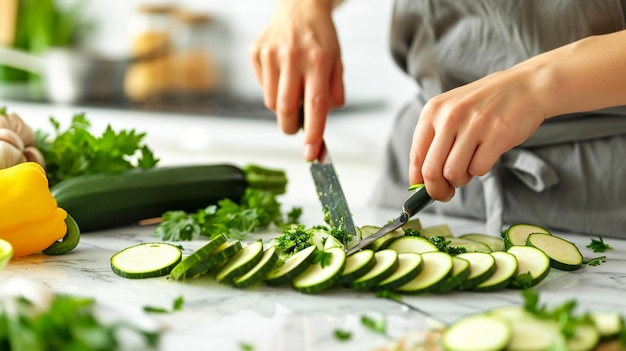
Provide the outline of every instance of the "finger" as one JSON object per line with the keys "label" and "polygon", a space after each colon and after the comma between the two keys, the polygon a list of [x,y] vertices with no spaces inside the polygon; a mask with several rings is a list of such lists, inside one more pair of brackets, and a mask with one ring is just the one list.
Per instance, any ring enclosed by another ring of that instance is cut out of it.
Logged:
{"label": "finger", "polygon": [[263,85],[262,80],[262,72],[260,56],[260,50],[258,46],[259,45],[254,44],[250,46],[249,51],[249,58],[252,65],[255,77],[256,78],[258,83],[262,86]]}
{"label": "finger", "polygon": [[420,118],[414,132],[410,153],[409,168],[409,179],[411,184],[418,184],[425,183],[422,174],[422,166],[426,157],[426,154],[433,140],[435,134],[434,129]]}
{"label": "finger", "polygon": [[262,82],[264,94],[264,101],[267,108],[275,112],[276,110],[276,101],[278,80],[280,71],[278,65],[276,54],[273,50],[266,48],[261,51]]}
{"label": "finger", "polygon": [[468,173],[473,176],[481,176],[486,174],[493,166],[497,161],[501,154],[498,150],[501,150],[500,146],[497,145],[497,142],[487,142],[479,144],[468,166]]}
{"label": "finger", "polygon": [[345,93],[343,79],[343,65],[340,56],[338,56],[335,61],[335,63],[331,75],[329,93],[329,97],[330,103],[329,108],[332,109],[340,107],[344,105],[345,101]]}
{"label": "finger", "polygon": [[443,176],[449,184],[455,187],[464,186],[470,181],[473,176],[468,171],[469,165],[477,148],[477,142],[467,133],[462,134],[464,135],[456,138],[444,164],[443,169]]}
{"label": "finger", "polygon": [[278,84],[278,89],[276,107],[276,112],[279,125],[282,131],[288,134],[293,134],[300,130],[300,118],[299,114],[303,91],[301,75],[298,64],[298,56],[294,53],[284,53],[281,60],[282,64],[281,72]]}
{"label": "finger", "polygon": [[424,183],[429,194],[434,200],[447,201],[454,193],[454,187],[443,177],[443,167],[454,142],[455,135],[447,133],[440,133],[435,135],[429,149],[426,154],[421,170]]}
{"label": "finger", "polygon": [[323,138],[326,119],[329,110],[328,91],[330,70],[327,65],[327,61],[323,57],[315,55],[312,62],[314,67],[306,78],[304,96],[304,159],[311,161],[318,157]]}

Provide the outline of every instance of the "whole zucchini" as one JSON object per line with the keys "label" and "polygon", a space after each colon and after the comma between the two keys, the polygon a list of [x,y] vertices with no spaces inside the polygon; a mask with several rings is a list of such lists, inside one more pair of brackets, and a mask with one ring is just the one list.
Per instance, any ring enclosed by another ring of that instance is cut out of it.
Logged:
{"label": "whole zucchini", "polygon": [[147,169],[133,169],[116,173],[106,173],[77,176],[57,183],[50,189],[59,206],[71,214],[83,232],[99,230],[134,224],[141,220],[159,217],[165,212],[176,210],[193,212],[224,199],[230,199],[239,203],[247,187],[263,189],[279,194],[285,192],[287,180],[284,171],[268,169],[253,165],[242,168],[227,164],[201,165],[159,167]]}

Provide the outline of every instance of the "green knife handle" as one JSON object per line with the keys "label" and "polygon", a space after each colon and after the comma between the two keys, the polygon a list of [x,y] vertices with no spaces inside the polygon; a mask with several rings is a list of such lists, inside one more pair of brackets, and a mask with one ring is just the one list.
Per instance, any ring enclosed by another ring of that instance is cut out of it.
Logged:
{"label": "green knife handle", "polygon": [[421,186],[415,190],[414,194],[409,197],[404,204],[403,210],[409,217],[409,218],[413,216],[427,206],[433,201],[427,192],[425,186]]}

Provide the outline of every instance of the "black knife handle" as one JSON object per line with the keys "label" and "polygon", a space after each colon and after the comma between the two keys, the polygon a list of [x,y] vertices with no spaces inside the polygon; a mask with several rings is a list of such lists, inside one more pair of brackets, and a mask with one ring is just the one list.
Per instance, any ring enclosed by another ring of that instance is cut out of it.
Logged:
{"label": "black knife handle", "polygon": [[403,211],[409,216],[409,218],[413,216],[419,212],[427,206],[433,201],[427,192],[425,186],[421,186],[416,189],[414,193],[406,200],[403,207]]}

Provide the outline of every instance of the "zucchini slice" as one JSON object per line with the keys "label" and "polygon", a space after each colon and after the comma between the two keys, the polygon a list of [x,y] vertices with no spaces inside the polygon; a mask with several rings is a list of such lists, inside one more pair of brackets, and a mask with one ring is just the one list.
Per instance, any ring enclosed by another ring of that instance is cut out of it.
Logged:
{"label": "zucchini slice", "polygon": [[583,261],[583,256],[575,244],[559,237],[548,234],[538,233],[533,233],[528,236],[527,241],[527,245],[535,247],[541,250],[549,257],[551,267],[566,271],[571,271],[579,269],[582,265]]}
{"label": "zucchini slice", "polygon": [[244,274],[239,277],[235,278],[233,281],[234,286],[238,288],[245,288],[250,286],[260,281],[262,281],[273,268],[275,264],[278,259],[278,255],[276,251],[276,247],[270,245],[263,253],[259,261],[251,270]]}
{"label": "zucchini slice", "polygon": [[518,264],[516,256],[510,253],[502,251],[490,253],[495,258],[496,268],[495,272],[486,280],[473,288],[474,291],[486,292],[499,291],[509,286],[515,278],[518,270]]}
{"label": "zucchini slice", "polygon": [[398,288],[397,291],[405,293],[418,293],[435,291],[439,285],[443,284],[451,273],[453,265],[452,256],[444,252],[429,252],[421,254],[424,264],[422,271],[414,278],[407,283]]}
{"label": "zucchini slice", "polygon": [[[390,243],[394,241],[397,238],[404,236],[404,231],[401,227],[377,239],[368,245],[367,249],[368,248],[372,249],[373,251],[377,251],[386,249]],[[361,237],[365,238],[373,234],[382,228],[381,227],[370,225],[366,225],[361,227]]]}
{"label": "zucchini slice", "polygon": [[[547,277],[550,271],[550,259],[544,252],[532,246],[516,246],[511,247],[506,251],[516,256],[518,263],[518,268],[516,276],[527,273],[530,274],[532,280],[530,286],[534,286]],[[510,287],[521,288],[525,288],[515,283],[515,279]]]}
{"label": "zucchini slice", "polygon": [[594,311],[589,313],[589,317],[590,317],[599,333],[602,340],[607,340],[612,339],[617,337],[624,326],[624,319],[619,313],[611,311]]}
{"label": "zucchini slice", "polygon": [[314,254],[317,249],[315,246],[309,246],[287,258],[281,266],[269,273],[265,280],[266,284],[272,286],[276,286],[292,282],[293,279],[300,274],[310,266],[314,258]]}
{"label": "zucchini slice", "polygon": [[207,242],[205,245],[198,249],[188,256],[184,257],[178,265],[171,270],[170,277],[176,281],[186,277],[194,277],[205,272],[200,273],[200,269],[199,265],[208,258],[215,249],[227,241],[226,235],[220,234]]}
{"label": "zucchini slice", "polygon": [[420,231],[423,227],[421,223],[421,220],[417,217],[415,217],[411,219],[406,223],[402,226],[402,229],[410,229]]}
{"label": "zucchini slice", "polygon": [[566,340],[566,349],[569,351],[591,351],[596,347],[600,340],[600,334],[593,323],[580,323],[575,326],[574,329],[573,337]]}
{"label": "zucchini slice", "polygon": [[398,267],[391,275],[378,283],[374,288],[378,290],[394,290],[405,284],[417,276],[422,271],[424,264],[421,255],[416,253],[402,253],[398,255]]}
{"label": "zucchini slice", "polygon": [[506,349],[507,346],[512,338],[512,329],[509,322],[501,318],[484,314],[475,314],[460,319],[452,323],[449,327],[445,329],[442,338],[443,348],[448,351],[497,351]]}
{"label": "zucchini slice", "polygon": [[169,274],[176,265],[181,261],[182,253],[179,247],[165,243],[150,242],[136,245],[127,248],[113,255],[110,260],[110,264],[113,272],[118,276],[131,279],[139,279],[163,276]]}
{"label": "zucchini slice", "polygon": [[446,237],[446,240],[449,241],[448,247],[463,248],[465,249],[465,252],[478,252],[489,253],[492,251],[489,246],[481,242],[465,238],[455,237]]}
{"label": "zucchini slice", "polygon": [[465,281],[469,277],[470,273],[470,264],[468,260],[454,256],[452,257],[453,265],[452,270],[450,276],[446,278],[444,282],[437,287],[433,292],[441,294],[449,292],[455,289]]}
{"label": "zucchini slice", "polygon": [[504,242],[503,238],[485,234],[477,233],[462,234],[459,238],[468,239],[483,243],[489,247],[491,251],[504,251],[505,249]]}
{"label": "zucchini slice", "polygon": [[472,289],[486,280],[493,275],[496,270],[496,264],[495,257],[489,253],[475,252],[471,252],[467,253],[463,253],[456,256],[467,260],[470,262],[470,276],[456,288],[460,290],[467,290]]}
{"label": "zucchini slice", "polygon": [[334,247],[325,251],[331,255],[326,265],[322,265],[322,262],[318,262],[310,266],[303,272],[295,278],[294,278],[292,283],[294,288],[298,291],[309,294],[314,294],[319,293],[333,286],[339,277],[340,277],[346,261],[346,254],[343,248]]}
{"label": "zucchini slice", "polygon": [[248,244],[232,256],[219,270],[216,275],[216,280],[221,283],[232,283],[233,280],[253,268],[260,260],[263,254],[263,245],[262,241],[255,241],[255,242]]}
{"label": "zucchini slice", "polygon": [[419,231],[421,236],[428,239],[428,238],[436,236],[442,236],[448,238],[448,237],[452,237],[454,236],[448,224],[442,224],[440,225],[432,226],[420,229]]}
{"label": "zucchini slice", "polygon": [[242,249],[242,243],[238,240],[232,240],[224,243],[214,250],[208,258],[199,264],[189,271],[191,277],[196,277],[201,275],[206,274],[213,268],[218,268],[225,264],[229,259]]}
{"label": "zucchini slice", "polygon": [[374,287],[381,281],[392,275],[399,265],[398,258],[398,254],[396,251],[389,249],[386,249],[375,252],[375,265],[367,273],[347,284],[352,288],[358,290],[368,289]]}
{"label": "zucchini slice", "polygon": [[548,230],[542,227],[536,225],[520,223],[512,225],[502,234],[504,242],[505,248],[506,249],[516,245],[522,246],[526,245],[527,237],[532,233],[540,233],[551,234]]}
{"label": "zucchini slice", "polygon": [[338,247],[343,249],[344,247],[344,245],[337,239],[333,236],[332,235],[328,235],[324,241],[323,248],[324,249],[326,250],[331,248]]}
{"label": "zucchini slice", "polygon": [[346,284],[360,277],[372,269],[376,263],[375,254],[373,250],[368,249],[364,249],[353,254],[347,257],[345,266],[341,275],[339,279],[339,283]]}
{"label": "zucchini slice", "polygon": [[388,249],[392,249],[399,253],[419,253],[434,252],[439,251],[436,245],[431,242],[427,239],[423,237],[411,236],[404,236],[394,240],[394,241],[389,244]]}
{"label": "zucchini slice", "polygon": [[511,320],[513,335],[512,339],[507,349],[511,351],[534,351],[557,350],[571,350],[565,347],[565,339],[557,325],[553,321],[541,319],[534,317]]}

